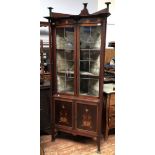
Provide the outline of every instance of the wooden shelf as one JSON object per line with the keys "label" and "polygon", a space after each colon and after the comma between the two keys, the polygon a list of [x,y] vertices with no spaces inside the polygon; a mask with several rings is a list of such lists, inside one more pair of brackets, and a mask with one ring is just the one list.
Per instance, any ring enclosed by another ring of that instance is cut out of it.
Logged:
{"label": "wooden shelf", "polygon": [[[95,77],[99,77],[99,75],[96,75],[92,73],[88,72],[80,72],[80,75],[88,76]],[[57,73],[62,74],[74,74],[74,71],[57,71]]]}
{"label": "wooden shelf", "polygon": [[58,51],[64,51],[65,52],[70,51],[74,51],[74,49],[55,49]]}
{"label": "wooden shelf", "polygon": [[91,50],[96,51],[100,51],[100,49],[81,49],[79,50],[84,51],[87,50],[85,51]]}

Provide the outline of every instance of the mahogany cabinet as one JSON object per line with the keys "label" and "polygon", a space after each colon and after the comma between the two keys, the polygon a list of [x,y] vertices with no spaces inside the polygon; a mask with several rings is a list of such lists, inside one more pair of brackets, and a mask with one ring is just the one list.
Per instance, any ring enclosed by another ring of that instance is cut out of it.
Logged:
{"label": "mahogany cabinet", "polygon": [[101,126],[102,118],[103,94],[104,70],[104,63],[105,45],[106,31],[107,17],[110,15],[109,10],[109,2],[107,2],[107,8],[91,14],[89,14],[87,7],[87,3],[84,3],[84,7],[79,15],[75,15],[59,13],[52,12],[53,8],[49,7],[49,17],[44,17],[48,20],[50,27],[49,34],[50,40],[52,44],[50,47],[51,63],[51,71],[52,75],[51,78],[52,82],[51,86],[52,92],[51,104],[52,110],[52,140],[55,141],[55,131],[61,131],[73,134],[74,135],[79,135],[91,137],[97,139],[97,147],[98,153],[100,150]]}

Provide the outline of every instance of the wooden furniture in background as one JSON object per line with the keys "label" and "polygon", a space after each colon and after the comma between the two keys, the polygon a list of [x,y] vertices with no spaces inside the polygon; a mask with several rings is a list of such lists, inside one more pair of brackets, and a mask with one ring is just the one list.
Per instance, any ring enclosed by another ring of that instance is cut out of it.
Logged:
{"label": "wooden furniture in background", "polygon": [[43,83],[40,87],[40,134],[50,134],[51,132],[51,116],[50,101],[50,85],[49,81],[47,81]]}
{"label": "wooden furniture in background", "polygon": [[110,61],[114,56],[115,58],[115,50],[112,48],[106,48],[105,51],[105,59],[104,57],[105,61],[104,59],[104,64],[106,64],[110,63]]}
{"label": "wooden furniture in background", "polygon": [[42,72],[41,75],[41,79],[44,80],[50,80],[50,60],[49,45],[49,23],[47,22],[40,22],[40,68]]}
{"label": "wooden furniture in background", "polygon": [[51,116],[50,99],[50,77],[51,79],[50,70],[50,64],[49,42],[49,23],[47,22],[40,22],[40,67],[41,71],[40,76],[40,134],[49,134],[51,130]]}
{"label": "wooden furniture in background", "polygon": [[109,2],[107,2],[107,8],[94,13],[90,15],[87,9],[87,3],[84,3],[84,8],[79,15],[64,14],[60,13],[55,13],[51,11],[52,9],[50,6],[49,10],[50,14],[47,18],[49,22],[50,26],[50,35],[52,39],[52,45],[50,49],[51,58],[52,84],[52,140],[55,141],[55,130],[70,133],[74,135],[80,135],[98,139],[97,140],[97,149],[100,153],[100,139],[102,135],[101,130],[102,116],[103,94],[103,85],[104,79],[103,75],[104,69],[103,63],[104,65],[105,43],[106,31],[107,17],[110,15],[109,10]]}
{"label": "wooden furniture in background", "polygon": [[109,131],[110,129],[114,129],[115,127],[115,84],[111,83],[113,84],[104,84],[104,99],[103,114],[103,131],[105,140],[107,140]]}

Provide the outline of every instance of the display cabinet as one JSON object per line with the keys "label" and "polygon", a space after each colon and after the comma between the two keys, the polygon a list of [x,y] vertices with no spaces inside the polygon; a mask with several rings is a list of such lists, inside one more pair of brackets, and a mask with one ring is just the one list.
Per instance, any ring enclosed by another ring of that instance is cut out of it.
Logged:
{"label": "display cabinet", "polygon": [[107,2],[107,8],[94,13],[90,14],[87,8],[87,3],[84,3],[84,7],[80,14],[78,15],[65,14],[52,12],[52,8],[50,6],[49,10],[50,14],[49,17],[44,17],[49,20],[50,28],[50,36],[52,44],[50,51],[51,55],[52,85],[52,97],[51,101],[52,107],[52,140],[55,141],[55,132],[60,131],[70,133],[74,135],[79,135],[86,136],[94,138],[95,136],[97,143],[97,150],[100,151],[101,126],[103,97],[104,67],[105,40],[106,36],[106,31],[107,17],[110,15],[109,10],[109,2]]}

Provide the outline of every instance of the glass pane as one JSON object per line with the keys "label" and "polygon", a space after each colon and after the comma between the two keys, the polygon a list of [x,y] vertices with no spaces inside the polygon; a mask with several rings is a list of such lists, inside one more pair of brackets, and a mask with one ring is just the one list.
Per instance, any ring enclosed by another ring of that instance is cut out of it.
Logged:
{"label": "glass pane", "polygon": [[80,95],[87,95],[98,96],[99,88],[99,82],[100,64],[100,55],[101,37],[101,32],[100,26],[81,26],[80,29]]}
{"label": "glass pane", "polygon": [[90,53],[90,60],[99,61],[100,59],[100,54],[99,50],[91,50]]}
{"label": "glass pane", "polygon": [[71,50],[66,50],[65,53],[66,60],[73,60],[74,58],[74,52]]}
{"label": "glass pane", "polygon": [[65,90],[65,76],[63,76],[57,75],[57,85],[58,89],[57,87],[59,93],[60,92],[61,92]]}
{"label": "glass pane", "polygon": [[66,72],[70,71],[74,72],[74,62],[72,61],[66,61]]}
{"label": "glass pane", "polygon": [[84,77],[84,79],[81,75],[80,82],[80,95],[85,95],[98,96],[99,94],[99,79],[93,78],[88,78]]}
{"label": "glass pane", "polygon": [[74,56],[74,28],[57,28],[56,31],[56,43],[57,51],[56,49],[57,55],[56,53],[57,69],[57,87],[58,92],[66,93],[70,93],[73,94],[74,92]]}
{"label": "glass pane", "polygon": [[99,80],[97,79],[92,78],[89,80],[88,93],[88,94],[94,96],[98,96],[99,94]]}
{"label": "glass pane", "polygon": [[80,60],[89,60],[89,50],[82,50],[80,53]]}
{"label": "glass pane", "polygon": [[64,28],[57,28],[56,33],[56,48],[59,49],[64,49],[65,45],[64,31]]}
{"label": "glass pane", "polygon": [[96,27],[91,27],[91,35],[94,40],[94,42],[92,44],[92,48],[95,49],[100,49],[101,45],[101,34],[100,30],[101,32],[101,27],[99,26],[94,26]]}
{"label": "glass pane", "polygon": [[73,93],[74,91],[74,86],[73,88],[74,84],[74,78],[72,78],[71,74],[70,77],[66,78],[66,86],[65,91],[69,93]]}
{"label": "glass pane", "polygon": [[64,50],[57,50],[57,62],[62,60],[65,59],[65,54]]}
{"label": "glass pane", "polygon": [[73,49],[74,45],[74,29],[72,28],[65,28],[65,49]]}
{"label": "glass pane", "polygon": [[85,78],[80,78],[80,94],[83,95],[88,95],[88,87],[89,79]]}
{"label": "glass pane", "polygon": [[90,61],[90,73],[92,73],[94,75],[98,75],[99,77],[99,61]]}
{"label": "glass pane", "polygon": [[82,26],[81,28],[80,26],[80,48],[83,49],[90,49],[91,47],[92,42],[94,42],[93,38],[91,36],[91,32],[90,34],[91,27]]}
{"label": "glass pane", "polygon": [[89,72],[89,61],[80,61],[80,72]]}
{"label": "glass pane", "polygon": [[61,61],[57,61],[57,72],[61,72],[61,73],[65,72],[66,68],[66,66],[65,59],[61,59]]}

